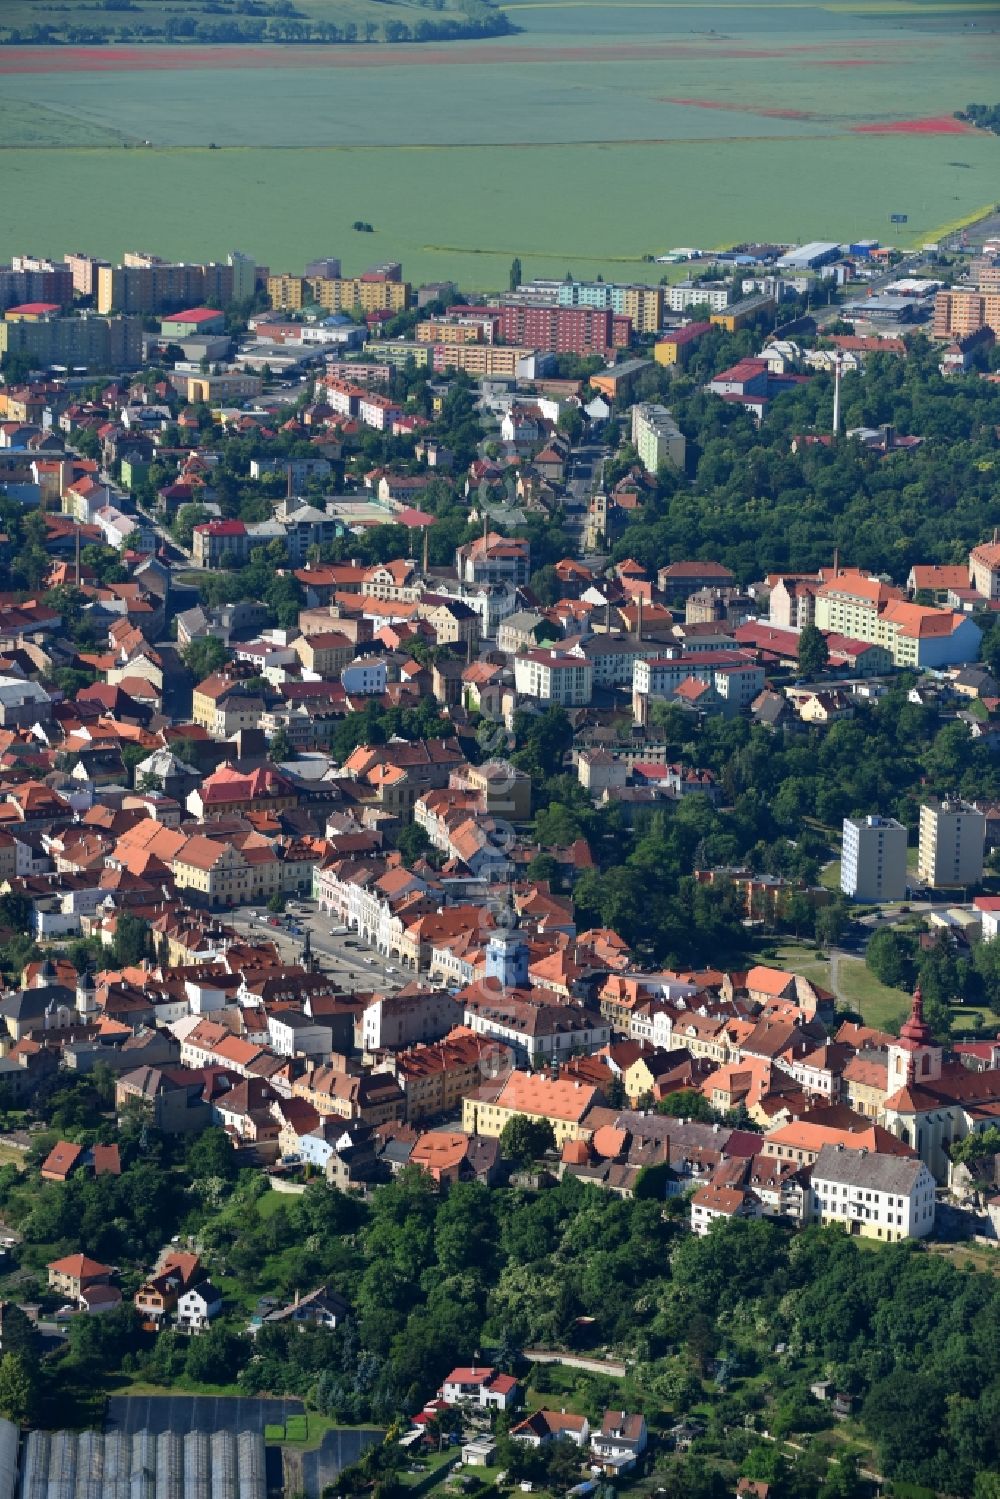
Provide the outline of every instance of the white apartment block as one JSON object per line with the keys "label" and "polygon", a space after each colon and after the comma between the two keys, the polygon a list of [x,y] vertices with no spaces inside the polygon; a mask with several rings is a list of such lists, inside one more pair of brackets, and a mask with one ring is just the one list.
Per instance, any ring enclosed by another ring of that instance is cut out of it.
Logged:
{"label": "white apartment block", "polygon": [[721,311],[730,304],[730,289],[728,284],[718,284],[683,281],[665,289],[669,310],[673,312],[681,312],[692,306],[707,305],[711,311]]}
{"label": "white apartment block", "polygon": [[904,899],[906,888],[907,832],[904,825],[893,819],[873,815],[860,818],[845,818],[843,822],[841,889],[843,893],[859,901],[880,902]]}
{"label": "white apartment block", "polygon": [[809,1216],[821,1225],[840,1224],[850,1235],[890,1241],[927,1236],[933,1230],[935,1215],[935,1180],[922,1160],[914,1158],[847,1149],[839,1145],[825,1145],[812,1167]]}
{"label": "white apartment block", "polygon": [[519,695],[567,707],[585,706],[590,703],[593,689],[593,664],[585,658],[562,653],[553,649],[528,651],[514,658],[515,689]]}
{"label": "white apartment block", "polygon": [[646,696],[671,696],[686,679],[692,678],[711,686],[720,698],[740,709],[747,708],[763,689],[765,682],[764,668],[737,651],[713,651],[684,653],[678,652],[646,660],[636,659],[633,670],[633,700]]}
{"label": "white apartment block", "polygon": [[922,804],[920,810],[918,858],[917,870],[920,881],[931,888],[977,885],[981,880],[983,872],[986,822],[983,813],[969,803],[958,799]]}

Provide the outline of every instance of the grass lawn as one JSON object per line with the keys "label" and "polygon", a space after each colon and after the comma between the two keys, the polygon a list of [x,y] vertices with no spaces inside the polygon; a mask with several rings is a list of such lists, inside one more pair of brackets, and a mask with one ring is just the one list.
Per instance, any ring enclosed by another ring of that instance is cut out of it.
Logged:
{"label": "grass lawn", "polygon": [[995,1033],[1000,1030],[1000,1014],[980,1002],[970,1005],[952,1006],[952,1024],[953,1032],[956,1037],[967,1036],[987,1029]]}
{"label": "grass lawn", "polygon": [[[446,1476],[442,1470],[460,1459],[460,1448],[447,1446],[441,1451],[423,1455],[406,1464],[399,1472],[397,1476],[400,1483],[404,1488],[418,1488],[426,1482],[431,1474],[436,1474],[440,1478]],[[410,1473],[405,1470],[410,1466],[421,1468],[419,1473]]]}
{"label": "grass lawn", "polygon": [[777,955],[774,959],[764,960],[767,966],[780,967],[796,973],[825,988],[830,988],[830,965],[828,957],[816,958],[816,943],[804,944],[787,942],[773,949]]}
{"label": "grass lawn", "polygon": [[0,1165],[13,1164],[21,1170],[26,1169],[27,1161],[27,1151],[17,1149],[16,1147],[0,1143]]}
{"label": "grass lawn", "polygon": [[846,1004],[860,1013],[867,1024],[876,1028],[885,1028],[893,1022],[904,1019],[910,1008],[910,996],[900,990],[886,987],[869,971],[863,959],[841,957],[837,964],[837,993]]}
{"label": "grass lawn", "polygon": [[908,1012],[910,1000],[905,992],[883,986],[868,969],[863,959],[841,955],[836,959],[836,973],[831,975],[831,959],[815,957],[815,946],[790,943],[777,948],[777,963],[834,992],[839,1000],[862,1015],[866,1023],[876,1028],[884,1028],[894,1021],[901,1021]]}
{"label": "grass lawn", "polygon": [[820,873],[819,882],[822,887],[835,891],[840,891],[841,863],[840,859],[835,859],[825,866]]}
{"label": "grass lawn", "polygon": [[140,1380],[122,1384],[116,1387],[112,1393],[124,1396],[165,1396],[179,1394],[245,1398],[245,1392],[235,1383],[201,1383],[180,1376],[168,1387]]}
{"label": "grass lawn", "polygon": [[298,1200],[297,1195],[286,1194],[271,1190],[256,1200],[255,1204],[256,1210],[261,1219],[266,1220],[283,1211]]}

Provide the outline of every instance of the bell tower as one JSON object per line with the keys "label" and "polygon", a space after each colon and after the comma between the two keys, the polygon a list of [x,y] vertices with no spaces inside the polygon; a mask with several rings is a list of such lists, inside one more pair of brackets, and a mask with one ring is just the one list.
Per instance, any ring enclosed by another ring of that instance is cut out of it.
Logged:
{"label": "bell tower", "polygon": [[924,1018],[922,993],[918,985],[914,990],[910,1015],[901,1028],[899,1038],[888,1050],[888,1086],[891,1093],[904,1086],[934,1081],[940,1078],[942,1069],[942,1048],[935,1044],[931,1030]]}
{"label": "bell tower", "polygon": [[528,984],[529,949],[519,930],[519,917],[509,892],[497,916],[496,931],[490,935],[486,950],[486,977],[496,979],[503,988],[526,988]]}

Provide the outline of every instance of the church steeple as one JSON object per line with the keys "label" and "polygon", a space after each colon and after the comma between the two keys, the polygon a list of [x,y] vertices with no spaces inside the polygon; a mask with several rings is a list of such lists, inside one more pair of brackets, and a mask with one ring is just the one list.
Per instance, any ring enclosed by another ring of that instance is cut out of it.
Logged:
{"label": "church steeple", "polygon": [[913,992],[910,1015],[900,1030],[900,1042],[913,1050],[933,1043],[933,1036],[931,1030],[924,1017],[922,992],[919,983]]}
{"label": "church steeple", "polygon": [[505,900],[496,916],[496,931],[491,935],[486,947],[486,977],[496,979],[503,988],[525,988],[528,984],[529,949],[519,930],[520,918],[514,903],[512,891],[508,890]]}
{"label": "church steeple", "polygon": [[942,1074],[942,1049],[935,1044],[932,1031],[924,1017],[922,992],[918,984],[913,993],[910,1013],[900,1030],[899,1039],[889,1048],[888,1075],[890,1088],[937,1080]]}

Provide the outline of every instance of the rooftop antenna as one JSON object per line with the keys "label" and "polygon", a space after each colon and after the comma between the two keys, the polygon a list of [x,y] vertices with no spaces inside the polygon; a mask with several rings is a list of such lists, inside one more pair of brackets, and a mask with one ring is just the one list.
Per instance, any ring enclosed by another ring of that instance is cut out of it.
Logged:
{"label": "rooftop antenna", "polygon": [[841,355],[839,349],[834,357],[834,393],[833,416],[833,436],[838,437],[840,428],[840,395],[841,373]]}

